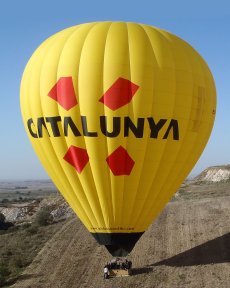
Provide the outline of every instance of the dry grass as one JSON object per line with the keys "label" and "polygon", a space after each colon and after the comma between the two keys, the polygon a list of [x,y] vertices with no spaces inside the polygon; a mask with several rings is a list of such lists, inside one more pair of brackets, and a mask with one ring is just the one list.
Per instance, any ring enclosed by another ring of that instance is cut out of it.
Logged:
{"label": "dry grass", "polygon": [[0,287],[5,282],[6,284],[14,282],[24,269],[30,264],[41,249],[44,245],[60,227],[63,223],[58,223],[43,227],[33,224],[26,224],[10,228],[8,231],[1,231],[0,236],[0,268],[2,267],[2,270],[0,269]]}
{"label": "dry grass", "polygon": [[189,182],[182,185],[177,194],[177,196],[172,199],[173,201],[177,200],[197,200],[202,199],[222,197],[226,197],[230,196],[230,183],[223,182],[217,183],[208,184],[206,183]]}

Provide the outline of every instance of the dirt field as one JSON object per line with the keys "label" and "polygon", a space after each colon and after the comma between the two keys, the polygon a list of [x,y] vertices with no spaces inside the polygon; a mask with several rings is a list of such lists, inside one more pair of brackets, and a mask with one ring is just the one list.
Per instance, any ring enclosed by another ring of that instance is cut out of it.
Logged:
{"label": "dirt field", "polygon": [[77,218],[71,219],[64,224],[61,230],[56,233],[52,239],[48,241],[30,266],[24,272],[17,283],[10,287],[25,288],[83,288],[127,288],[131,287],[146,288],[230,288],[230,282],[230,197],[229,188],[223,194],[212,197],[212,193],[207,193],[205,198],[196,197],[192,200],[179,197],[168,205],[157,220],[140,239],[129,258],[133,263],[133,276],[103,280],[103,266],[111,258],[105,248],[98,245],[81,224]]}

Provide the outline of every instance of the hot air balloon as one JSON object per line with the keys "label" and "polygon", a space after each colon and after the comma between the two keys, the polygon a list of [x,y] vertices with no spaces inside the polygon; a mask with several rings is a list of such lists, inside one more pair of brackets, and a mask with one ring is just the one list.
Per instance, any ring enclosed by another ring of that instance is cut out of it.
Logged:
{"label": "hot air balloon", "polygon": [[142,24],[118,22],[97,22],[83,24],[68,28],[50,37],[34,52],[25,69],[21,83],[21,110],[25,128],[34,149],[47,172],[61,193],[91,234],[115,256],[124,256],[131,252],[135,244],[144,232],[159,214],[187,176],[203,151],[211,132],[215,118],[216,100],[215,84],[208,66],[197,52],[186,42],[174,35],[158,28]]}

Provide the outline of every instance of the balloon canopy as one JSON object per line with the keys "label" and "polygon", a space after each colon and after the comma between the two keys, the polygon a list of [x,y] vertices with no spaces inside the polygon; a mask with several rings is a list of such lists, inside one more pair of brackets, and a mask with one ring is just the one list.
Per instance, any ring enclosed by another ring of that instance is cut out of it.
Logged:
{"label": "balloon canopy", "polygon": [[130,252],[141,235],[159,214],[191,170],[201,154],[209,138],[214,123],[216,104],[216,96],[214,81],[207,64],[191,46],[176,36],[157,28],[141,24],[118,22],[99,22],[83,24],[66,29],[47,39],[34,53],[26,66],[21,83],[21,109],[25,128],[34,149],[49,175],[66,200],[87,228],[100,244],[105,245],[112,255],[123,256]]}

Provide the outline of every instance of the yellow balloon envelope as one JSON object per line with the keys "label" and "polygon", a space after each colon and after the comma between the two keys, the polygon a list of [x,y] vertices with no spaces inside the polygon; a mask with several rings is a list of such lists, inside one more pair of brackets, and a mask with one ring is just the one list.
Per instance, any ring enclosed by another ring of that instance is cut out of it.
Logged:
{"label": "yellow balloon envelope", "polygon": [[216,96],[214,81],[206,63],[191,46],[176,36],[157,28],[141,24],[117,22],[100,22],[83,24],[66,29],[47,39],[34,53],[26,66],[21,83],[21,109],[25,128],[35,151],[51,178],[70,205],[93,236],[114,255],[125,255],[130,252],[141,235],[158,215],[186,177],[198,159],[206,144],[212,129],[215,116]]}

